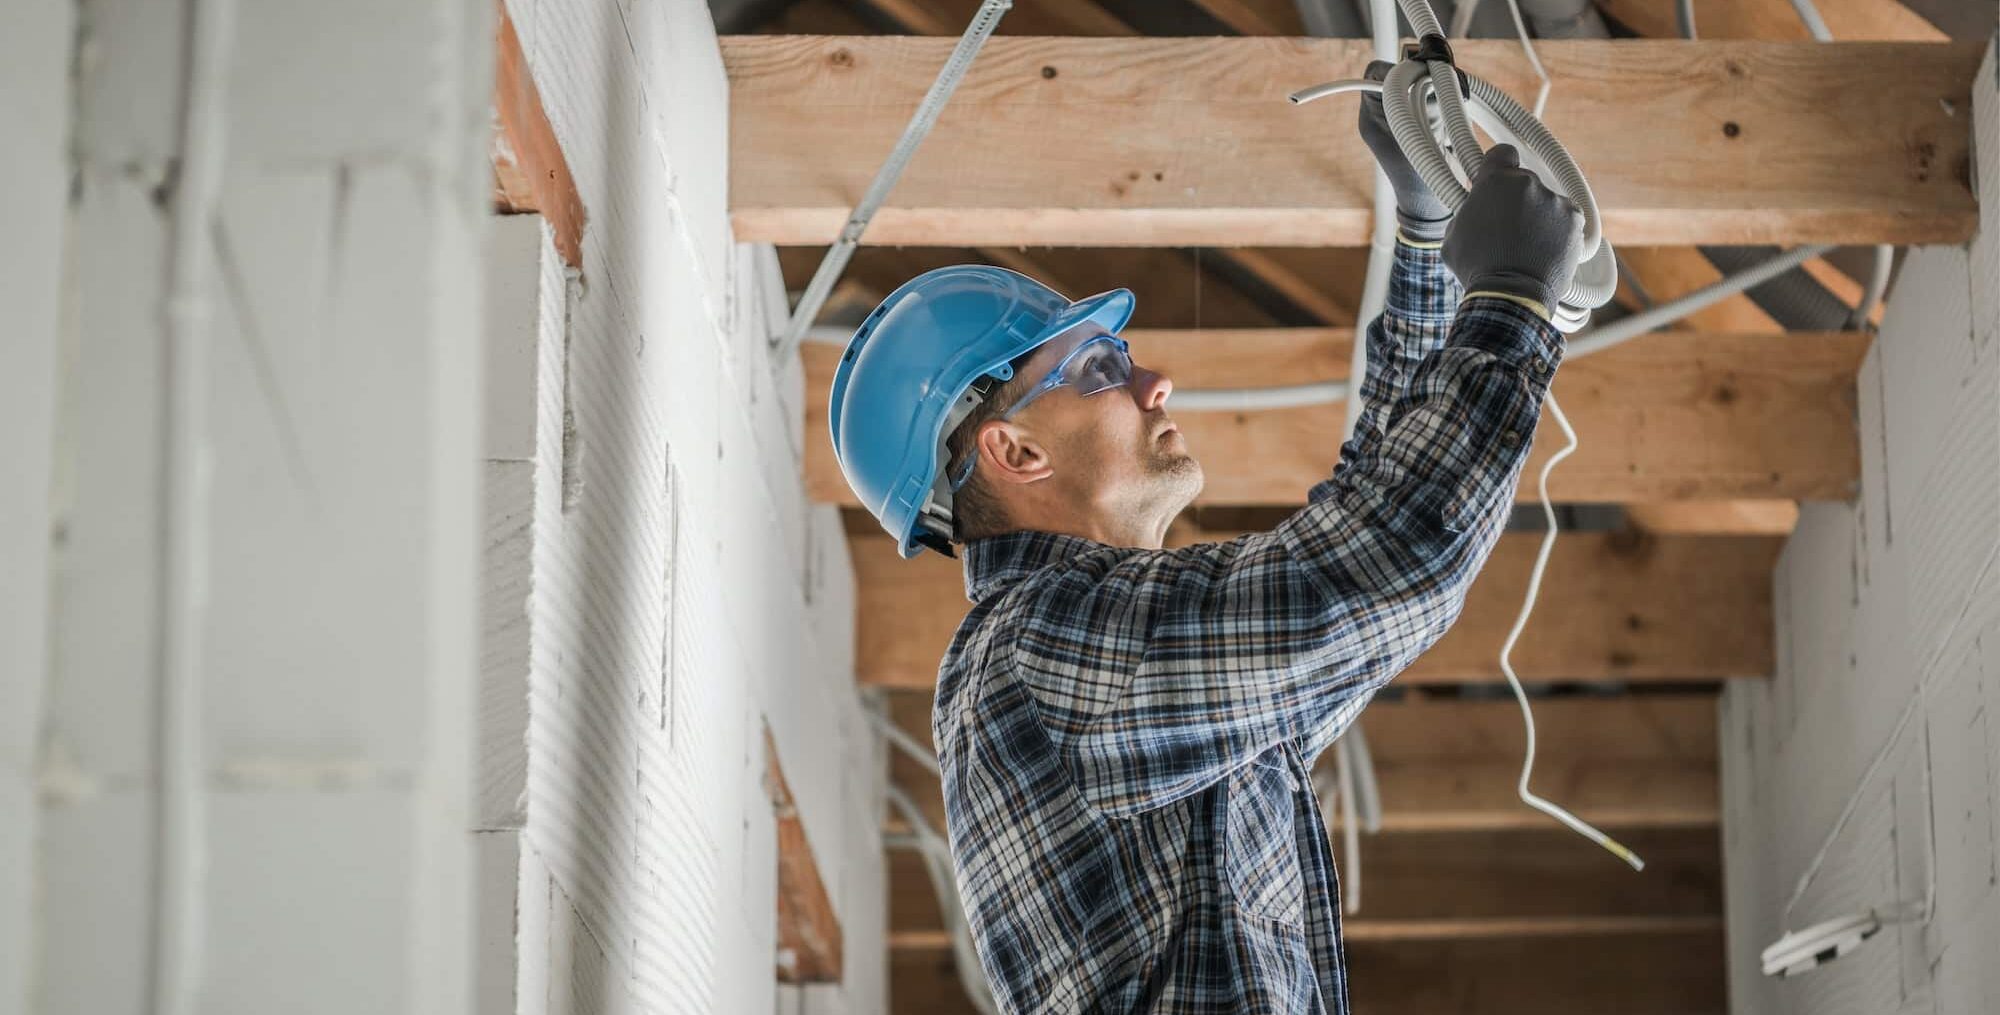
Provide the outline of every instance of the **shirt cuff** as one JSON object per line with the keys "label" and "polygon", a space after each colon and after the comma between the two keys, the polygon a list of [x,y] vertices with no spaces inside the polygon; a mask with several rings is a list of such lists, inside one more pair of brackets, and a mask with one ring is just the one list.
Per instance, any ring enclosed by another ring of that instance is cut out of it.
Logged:
{"label": "shirt cuff", "polygon": [[1476,348],[1492,353],[1503,362],[1521,369],[1546,384],[1563,357],[1564,341],[1560,332],[1548,321],[1523,304],[1502,294],[1476,293],[1467,297],[1460,306],[1449,345]]}

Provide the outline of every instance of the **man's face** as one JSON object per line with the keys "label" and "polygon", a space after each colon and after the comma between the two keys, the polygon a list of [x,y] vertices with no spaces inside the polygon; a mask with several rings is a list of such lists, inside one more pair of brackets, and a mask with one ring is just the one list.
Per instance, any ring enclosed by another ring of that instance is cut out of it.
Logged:
{"label": "man's face", "polygon": [[[1132,516],[1156,514],[1175,515],[1196,497],[1203,483],[1202,469],[1164,408],[1173,386],[1166,376],[1147,370],[1135,360],[1129,385],[1085,397],[1069,384],[1048,392],[1021,411],[1014,420],[1040,438],[1051,458],[1056,478],[1101,508]],[[1090,326],[1075,328],[1038,349],[1020,374],[1030,384],[1037,382],[1081,344],[1105,332]]]}

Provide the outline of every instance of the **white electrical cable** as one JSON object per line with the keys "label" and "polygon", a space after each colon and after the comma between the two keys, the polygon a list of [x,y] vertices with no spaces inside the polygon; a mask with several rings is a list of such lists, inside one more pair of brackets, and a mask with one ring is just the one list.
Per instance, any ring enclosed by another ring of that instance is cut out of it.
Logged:
{"label": "white electrical cable", "polygon": [[918,805],[896,784],[885,784],[885,794],[893,809],[898,811],[910,828],[911,838],[925,865],[952,948],[954,963],[962,986],[975,1008],[983,1015],[995,1015],[997,1007],[971,939],[969,929],[950,869],[951,859],[948,844],[930,825]]}
{"label": "white electrical cable", "polygon": [[1619,857],[1637,870],[1643,870],[1644,861],[1628,848],[1559,806],[1532,792],[1530,782],[1537,746],[1536,727],[1528,696],[1512,664],[1511,655],[1536,605],[1545,571],[1558,534],[1557,520],[1548,491],[1548,479],[1555,466],[1577,450],[1579,443],[1576,432],[1552,395],[1546,400],[1551,415],[1564,434],[1566,444],[1543,464],[1538,481],[1538,497],[1548,527],[1538,548],[1522,606],[1501,649],[1499,659],[1501,669],[1522,709],[1526,734],[1526,748],[1516,794],[1528,805],[1550,816]]}
{"label": "white electrical cable", "polygon": [[1363,832],[1375,834],[1381,831],[1382,816],[1379,783],[1372,761],[1372,754],[1358,717],[1342,735],[1342,740],[1352,743],[1354,776],[1357,792],[1357,811]]}
{"label": "white electrical cable", "polygon": [[[1886,760],[1910,721],[1923,707],[1928,698],[1930,684],[1942,667],[1938,664],[1978,599],[1970,595],[1946,630],[1933,642],[1937,647],[1923,665],[1918,685],[1907,701],[1896,722],[1862,773],[1839,815],[1799,878],[1783,909],[1782,922],[1788,931],[1792,927],[1791,914],[1821,870],[1834,842],[1856,812],[1865,788]],[[2000,555],[2000,543],[1996,543],[1983,562],[1970,587],[1975,590],[1983,588]]]}
{"label": "white electrical cable", "polygon": [[1450,28],[1450,37],[1455,38],[1465,38],[1469,33],[1470,25],[1480,5],[1480,0],[1460,0],[1453,12],[1453,16]]}
{"label": "white electrical cable", "polygon": [[1831,41],[1832,35],[1812,0],[1791,0],[1794,9],[1812,37],[1817,41]]}
{"label": "white electrical cable", "polygon": [[[1894,257],[1894,245],[1878,244],[1875,248],[1870,279],[1860,302],[1847,320],[1848,330],[1863,330],[1867,328],[1874,308],[1883,296],[1888,284]],[[1833,42],[1833,35],[1812,0],[1792,0],[1792,5],[1811,37],[1817,42]],[[1684,32],[1687,37],[1693,38],[1691,20]]]}
{"label": "white electrical cable", "polygon": [[1362,899],[1361,880],[1361,857],[1359,843],[1358,795],[1351,758],[1352,744],[1344,735],[1335,743],[1337,792],[1340,809],[1344,852],[1347,858],[1348,869],[1344,878],[1346,889],[1343,893],[1344,912],[1353,914],[1359,911]]}
{"label": "white electrical cable", "polygon": [[1751,288],[1793,269],[1803,262],[1834,249],[1827,245],[1807,245],[1782,252],[1759,264],[1677,298],[1577,335],[1566,343],[1566,359],[1595,354],[1665,326],[1707,306]]}
{"label": "white electrical cable", "polygon": [[1013,0],[983,0],[896,144],[819,265],[773,353],[781,363],[789,358],[811,327],[871,221],[888,196],[962,80],[977,55],[1005,13],[1012,7]]}
{"label": "white electrical cable", "polygon": [[[1373,170],[1372,215],[1369,249],[1356,319],[1364,324],[1379,315],[1386,306],[1397,225],[1397,206],[1393,184],[1378,165]],[[1368,0],[1375,57],[1383,61],[1393,63],[1400,57],[1395,0]],[[1362,411],[1359,399],[1348,399],[1345,407],[1341,437],[1342,442],[1352,439]],[[1360,340],[1352,343],[1349,366],[1351,378],[1366,376],[1367,342]]]}
{"label": "white electrical cable", "polygon": [[[1577,450],[1581,442],[1551,390],[1546,399],[1550,413],[1564,435],[1565,444],[1543,464],[1538,477],[1538,498],[1547,528],[1538,548],[1521,608],[1499,654],[1499,664],[1521,708],[1526,736],[1526,747],[1516,793],[1523,802],[1553,818],[1625,861],[1636,871],[1644,869],[1644,861],[1636,853],[1562,807],[1532,792],[1530,784],[1537,743],[1535,723],[1530,700],[1512,664],[1512,652],[1533,613],[1539,595],[1541,583],[1560,530],[1547,482],[1555,467]],[[1516,0],[1506,0],[1521,42],[1542,82],[1533,113],[1540,118],[1552,85],[1538,57]]]}
{"label": "white electrical cable", "polygon": [[164,303],[164,422],[159,435],[164,456],[161,483],[161,564],[156,590],[161,633],[157,662],[158,708],[156,753],[161,801],[156,813],[158,851],[152,916],[150,1010],[156,1015],[181,1015],[195,1011],[204,974],[206,849],[201,660],[208,599],[209,503],[212,484],[208,440],[210,289],[212,280],[213,226],[227,155],[227,79],[235,18],[234,0],[197,0],[189,6],[179,145],[179,169],[171,201],[171,234]]}
{"label": "white electrical cable", "polygon": [[863,711],[878,733],[888,742],[934,775],[942,776],[938,760],[932,752],[877,708],[864,707]]}
{"label": "white electrical cable", "polygon": [[[1659,303],[1646,310],[1578,333],[1566,341],[1565,360],[1595,354],[1666,326],[1704,308],[1771,279],[1833,249],[1827,245],[1809,245],[1782,252],[1761,263],[1665,303]],[[1332,403],[1349,397],[1350,385],[1345,380],[1253,388],[1179,389],[1172,394],[1174,408],[1190,411],[1250,411],[1289,408]],[[813,333],[814,340],[845,344],[848,332],[830,329]]]}

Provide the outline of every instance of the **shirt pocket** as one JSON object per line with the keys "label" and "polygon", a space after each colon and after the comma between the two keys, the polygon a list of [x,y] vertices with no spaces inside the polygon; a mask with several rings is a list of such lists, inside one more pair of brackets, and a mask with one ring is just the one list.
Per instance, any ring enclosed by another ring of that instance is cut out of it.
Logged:
{"label": "shirt pocket", "polygon": [[1278,750],[1254,760],[1230,780],[1226,824],[1229,884],[1239,908],[1248,914],[1293,925],[1303,923],[1303,879],[1297,845],[1296,808],[1297,782],[1290,765]]}

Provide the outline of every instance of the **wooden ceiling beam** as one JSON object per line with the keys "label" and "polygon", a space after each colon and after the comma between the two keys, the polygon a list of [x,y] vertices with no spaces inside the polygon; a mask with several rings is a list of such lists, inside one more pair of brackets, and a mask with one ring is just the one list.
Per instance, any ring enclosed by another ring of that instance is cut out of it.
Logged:
{"label": "wooden ceiling beam", "polygon": [[495,210],[507,214],[542,214],[553,232],[555,248],[571,268],[581,267],[581,238],[588,216],[546,113],[508,12],[502,4],[496,23],[496,52],[494,94],[495,130],[490,139],[489,156],[495,176]]}
{"label": "wooden ceiling beam", "polygon": [[1693,535],[1723,533],[1782,536],[1790,534],[1796,526],[1800,508],[1794,500],[1737,500],[1732,501],[1670,501],[1625,505],[1627,519],[1635,529],[1655,535]]}
{"label": "wooden ceiling beam", "polygon": [[[1724,933],[1712,930],[1655,934],[1583,935],[1566,938],[1489,938],[1430,941],[1352,941],[1347,949],[1347,977],[1356,1011],[1422,1015],[1545,1015],[1550,1012],[1617,1012],[1621,1015],[1686,1015],[1728,1011]],[[889,960],[889,1015],[976,1015],[954,971],[952,955],[945,951],[892,950]]]}
{"label": "wooden ceiling beam", "polygon": [[[1281,101],[1286,92],[1368,62],[1366,40],[1241,38],[1012,38],[992,39],[866,236],[868,243],[953,245],[1332,246],[1363,244],[1369,232],[1373,163],[1351,128],[1351,105],[1331,101],[1302,109]],[[1538,47],[1557,83],[1546,119],[1590,174],[1611,237],[1621,245],[1719,243],[1958,243],[1974,231],[1977,209],[1967,181],[1969,88],[1984,44],[1555,41]],[[721,40],[731,87],[731,199],[737,239],[792,244],[829,243],[876,172],[952,45],[943,38],[735,36]],[[1526,95],[1533,74],[1515,41],[1461,42],[1460,59],[1499,86]],[[1896,123],[1896,131],[1853,131],[1856,123]]]}
{"label": "wooden ceiling beam", "polygon": [[[1516,669],[1530,682],[1585,681],[1687,682],[1768,675],[1773,665],[1770,576],[1783,540],[1772,537],[1647,537],[1626,533],[1566,534],[1555,546],[1537,615],[1514,655]],[[864,685],[926,690],[934,685],[938,663],[967,607],[959,563],[929,553],[905,562],[887,537],[849,537],[858,588],[856,677]],[[1539,535],[1504,534],[1489,563],[1471,589],[1463,614],[1451,631],[1398,678],[1403,685],[1500,681],[1497,653],[1515,616]]]}
{"label": "wooden ceiling beam", "polygon": [[[1127,37],[1141,34],[1104,7],[1090,0],[1016,0],[1015,6],[1003,19],[999,29],[1013,35]],[[963,33],[981,4],[981,0],[851,0],[912,35],[957,37]]]}
{"label": "wooden ceiling beam", "polygon": [[[1716,828],[1719,823],[1715,693],[1538,698],[1535,704],[1539,747],[1534,786],[1592,824],[1611,829]],[[1514,790],[1525,745],[1518,705],[1509,697],[1482,700],[1412,695],[1371,703],[1361,720],[1379,782],[1383,813],[1382,831],[1431,833],[1529,831],[1550,828],[1549,819],[1521,803]],[[937,777],[898,754],[892,762],[892,778],[924,806],[933,828],[942,828],[943,814]],[[930,694],[900,691],[890,696],[891,718],[921,743],[930,744]],[[1322,767],[1332,764],[1331,752],[1320,760]]]}
{"label": "wooden ceiling beam", "polygon": [[1289,0],[1279,0],[1283,9],[1251,0],[1191,0],[1195,5],[1239,35],[1248,36],[1295,36],[1304,34],[1295,8]]}
{"label": "wooden ceiling beam", "polygon": [[[1943,42],[1949,37],[1898,0],[1816,0],[1815,4],[1835,41],[1886,41]],[[1697,38],[1704,39],[1810,40],[1810,33],[1788,0],[1693,0]],[[1673,4],[1652,0],[1596,0],[1605,13],[1640,35],[1657,38],[1677,38],[1681,34]]]}
{"label": "wooden ceiling beam", "polygon": [[[1720,915],[1666,916],[1637,916],[1503,917],[1426,920],[1386,920],[1361,917],[1346,918],[1342,923],[1343,939],[1352,942],[1433,942],[1437,941],[1623,935],[1644,935],[1721,932],[1723,924]],[[894,930],[888,936],[888,947],[893,951],[942,951],[952,947],[949,933],[940,929]]]}
{"label": "wooden ceiling beam", "polygon": [[774,738],[767,725],[764,730],[765,765],[764,786],[773,808],[777,846],[776,977],[782,983],[838,983],[843,977],[843,934],[837,914],[806,834],[793,796],[781,766]]}
{"label": "wooden ceiling beam", "polygon": [[[1561,366],[1554,388],[1581,439],[1581,448],[1551,477],[1552,496],[1568,502],[1631,503],[1671,500],[1776,499],[1845,499],[1859,476],[1854,377],[1870,339],[1862,333],[1798,333],[1780,337],[1664,331]],[[1342,405],[1242,412],[1176,411],[1167,403],[1208,477],[1198,505],[1299,505],[1312,484],[1328,475],[1337,457]],[[1290,384],[1345,378],[1352,332],[1333,329],[1251,329],[1230,331],[1128,331],[1136,359],[1189,388]],[[802,348],[807,374],[805,475],[810,495],[822,502],[856,504],[832,454],[827,427],[827,396],[840,348],[810,343]],[[1527,474],[1556,447],[1561,434],[1545,420]],[[1534,498],[1533,482],[1522,483],[1521,496]]]}
{"label": "wooden ceiling beam", "polygon": [[1319,285],[1293,269],[1268,251],[1249,248],[1209,248],[1208,253],[1256,279],[1287,301],[1309,314],[1318,325],[1342,325],[1351,327],[1356,321],[1356,312],[1328,294]]}
{"label": "wooden ceiling beam", "polygon": [[[1449,833],[1385,833],[1361,837],[1363,882],[1360,909],[1350,919],[1375,925],[1375,939],[1407,941],[1486,937],[1507,926],[1539,936],[1603,933],[1619,927],[1625,934],[1670,929],[1712,929],[1700,921],[1719,919],[1723,911],[1720,836],[1716,830],[1631,830],[1620,837],[1647,861],[1647,872],[1638,875],[1595,845],[1548,820],[1531,831]],[[891,864],[889,926],[894,931],[931,931],[943,926],[929,880],[919,857],[904,855]],[[1622,921],[1654,922],[1645,926]]]}

